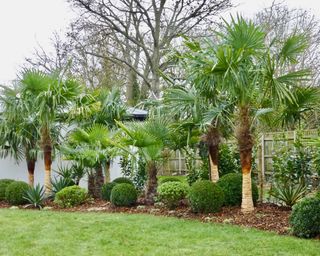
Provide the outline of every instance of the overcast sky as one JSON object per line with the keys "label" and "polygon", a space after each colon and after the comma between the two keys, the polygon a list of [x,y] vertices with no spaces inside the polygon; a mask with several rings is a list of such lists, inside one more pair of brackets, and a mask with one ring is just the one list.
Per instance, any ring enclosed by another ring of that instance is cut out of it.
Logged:
{"label": "overcast sky", "polygon": [[[50,49],[50,39],[54,30],[63,33],[74,15],[68,6],[66,0],[1,0],[0,17],[0,30],[1,34],[0,38],[0,83],[7,83],[15,78],[20,66],[24,63],[24,58],[30,56],[33,50],[39,42],[45,49]],[[233,0],[232,3],[238,6],[230,11],[233,13],[239,12],[247,17],[252,17],[255,13],[263,8],[270,6],[273,0]],[[286,3],[291,7],[309,9],[320,18],[320,1],[314,0],[287,0]]]}

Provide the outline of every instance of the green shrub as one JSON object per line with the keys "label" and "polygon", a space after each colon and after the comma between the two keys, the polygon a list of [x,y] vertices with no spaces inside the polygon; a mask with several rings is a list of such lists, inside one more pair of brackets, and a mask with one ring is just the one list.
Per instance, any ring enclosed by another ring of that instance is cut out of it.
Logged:
{"label": "green shrub", "polygon": [[38,184],[34,187],[29,187],[25,192],[24,198],[32,205],[37,208],[41,209],[43,205],[43,202],[45,198],[45,191],[43,186],[40,186],[40,184]]}
{"label": "green shrub", "polygon": [[107,183],[102,186],[102,192],[101,190],[102,198],[103,199],[107,201],[110,201],[111,192],[113,188],[114,187],[118,184],[114,182],[109,182],[111,183]]}
{"label": "green shrub", "polygon": [[190,189],[188,196],[189,201],[193,212],[207,213],[212,212],[218,212],[221,208],[223,204],[224,200],[224,195],[222,190],[219,186],[215,184],[210,181],[204,181],[206,180],[202,181],[198,181],[194,183]]}
{"label": "green shrub", "polygon": [[180,182],[181,184],[181,179],[177,178],[179,177],[171,176],[167,176],[159,178],[159,183],[162,184],[163,184],[167,182]]}
{"label": "green shrub", "polygon": [[278,200],[282,202],[287,206],[291,207],[295,204],[305,196],[307,192],[307,187],[303,184],[294,184],[290,183],[284,184],[280,183],[278,184],[273,186],[269,192],[269,194]]}
{"label": "green shrub", "polygon": [[[220,178],[217,184],[221,187],[224,193],[225,197],[224,205],[228,206],[237,206],[241,205],[242,197],[242,174],[238,173],[230,173],[225,175]],[[252,183],[252,191],[253,201],[255,204],[258,199],[258,189],[255,183],[253,181]]]}
{"label": "green shrub", "polygon": [[179,201],[185,198],[188,192],[188,185],[184,184],[179,181],[168,181],[159,186],[157,191],[159,200],[163,202],[166,206],[172,209],[178,206]]}
{"label": "green shrub", "polygon": [[13,182],[7,186],[6,190],[5,199],[12,205],[20,205],[24,204],[28,202],[24,197],[26,191],[30,188],[28,184],[22,181],[15,181]]}
{"label": "green shrub", "polygon": [[299,237],[311,238],[320,235],[320,198],[307,198],[294,205],[289,221],[292,228],[293,234]]}
{"label": "green shrub", "polygon": [[7,186],[13,182],[15,181],[11,179],[1,179],[0,182],[0,200],[5,200],[5,194]]}
{"label": "green shrub", "polygon": [[84,203],[88,197],[87,191],[84,189],[76,185],[72,185],[74,186],[70,186],[63,189],[57,193],[56,193],[54,202],[60,206],[61,207],[66,208],[75,206]]}
{"label": "green shrub", "polygon": [[128,206],[132,205],[136,202],[137,198],[137,191],[133,185],[126,183],[121,183],[123,184],[118,184],[112,189],[110,199],[111,203],[116,206]]}
{"label": "green shrub", "polygon": [[115,179],[111,182],[113,182],[118,184],[127,183],[125,184],[130,184],[134,186],[133,182],[128,178],[124,177],[120,177]]}
{"label": "green shrub", "polygon": [[316,192],[315,197],[319,199],[320,199],[320,190]]}

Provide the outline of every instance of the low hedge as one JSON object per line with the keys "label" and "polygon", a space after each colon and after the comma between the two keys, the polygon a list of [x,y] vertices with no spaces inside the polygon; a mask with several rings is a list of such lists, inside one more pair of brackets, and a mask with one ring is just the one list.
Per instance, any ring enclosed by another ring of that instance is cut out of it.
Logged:
{"label": "low hedge", "polygon": [[178,206],[180,200],[184,199],[187,195],[189,189],[188,185],[181,182],[173,181],[169,181],[160,185],[157,190],[158,194],[158,199],[165,204],[168,208],[172,209]]}
{"label": "low hedge", "polygon": [[30,187],[28,184],[22,181],[16,181],[12,182],[7,186],[5,196],[6,201],[12,205],[22,205],[28,203],[28,202],[24,197],[26,192]]}
{"label": "low hedge", "polygon": [[65,208],[73,207],[79,205],[83,203],[87,200],[88,196],[88,194],[86,190],[76,185],[66,187],[61,190],[55,194],[55,198],[54,202],[60,206],[60,207]]}
{"label": "low hedge", "polygon": [[0,200],[5,200],[5,197],[6,189],[8,186],[9,185],[13,182],[15,181],[11,179],[0,179]]}

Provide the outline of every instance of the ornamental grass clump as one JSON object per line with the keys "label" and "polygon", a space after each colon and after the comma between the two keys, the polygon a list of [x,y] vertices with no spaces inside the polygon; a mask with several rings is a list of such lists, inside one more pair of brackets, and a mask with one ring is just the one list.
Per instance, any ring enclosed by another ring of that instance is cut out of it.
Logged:
{"label": "ornamental grass clump", "polygon": [[76,185],[72,186],[70,186],[63,189],[57,193],[56,193],[54,202],[58,205],[63,208],[68,208],[73,207],[79,205],[83,203],[88,199],[88,195],[86,190]]}
{"label": "ornamental grass clump", "polygon": [[188,196],[192,211],[198,213],[212,213],[220,211],[221,208],[224,202],[224,194],[222,189],[216,184],[210,181],[204,180],[202,181],[198,181],[193,184],[190,189]]}
{"label": "ornamental grass clump", "polygon": [[311,238],[316,237],[320,235],[320,198],[315,197],[313,198],[306,198],[294,205],[289,221],[292,228],[292,232],[295,236],[307,238]]}
{"label": "ornamental grass clump", "polygon": [[158,199],[165,204],[168,208],[173,209],[177,207],[180,201],[186,197],[189,189],[188,185],[181,182],[173,181],[168,181],[170,182],[166,182],[159,186],[157,191],[158,193]]}
{"label": "ornamental grass clump", "polygon": [[130,206],[134,204],[135,204],[138,195],[137,191],[133,185],[126,183],[121,183],[123,184],[118,184],[112,189],[110,199],[111,203],[116,206]]}
{"label": "ornamental grass clump", "polygon": [[[229,206],[239,206],[241,205],[242,197],[242,177],[241,173],[230,173],[221,177],[217,183],[222,190],[223,190],[225,198],[224,199],[224,205]],[[255,183],[253,181],[252,183],[252,193],[253,201],[255,204],[258,199],[258,189]]]}
{"label": "ornamental grass clump", "polygon": [[13,182],[7,186],[5,196],[6,201],[12,205],[22,205],[27,203],[28,202],[24,197],[25,193],[30,187],[28,184],[22,181],[15,181]]}

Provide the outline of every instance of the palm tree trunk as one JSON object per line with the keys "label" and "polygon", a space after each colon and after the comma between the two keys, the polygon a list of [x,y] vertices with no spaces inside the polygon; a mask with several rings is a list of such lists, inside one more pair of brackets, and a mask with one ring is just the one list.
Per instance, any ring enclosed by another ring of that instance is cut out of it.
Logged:
{"label": "palm tree trunk", "polygon": [[240,116],[238,125],[237,130],[237,137],[239,148],[240,154],[240,158],[242,170],[242,200],[241,209],[243,213],[248,213],[253,211],[254,209],[252,194],[251,172],[252,156],[253,140],[250,127],[251,126],[249,108],[247,107],[241,107],[239,111]]}
{"label": "palm tree trunk", "polygon": [[34,173],[36,160],[31,158],[32,159],[28,158],[27,157],[26,163],[27,161],[28,177],[28,182],[31,187],[35,186],[34,185]]}
{"label": "palm tree trunk", "polygon": [[52,149],[51,145],[45,145],[44,148],[44,156],[45,174],[45,193],[48,197],[50,195],[52,190],[51,177],[51,173],[52,155]]}
{"label": "palm tree trunk", "polygon": [[105,183],[109,183],[110,181],[110,163],[111,165],[110,161],[107,161],[105,167],[105,177],[104,181]]}
{"label": "palm tree trunk", "polygon": [[88,173],[88,193],[93,197],[95,197],[95,176],[92,170]]}
{"label": "palm tree trunk", "polygon": [[215,183],[219,180],[218,160],[219,145],[210,145],[209,148],[209,154],[210,172],[210,180]]}
{"label": "palm tree trunk", "polygon": [[104,181],[103,170],[102,165],[100,165],[96,167],[95,178],[95,198],[101,198],[101,190],[104,183]]}
{"label": "palm tree trunk", "polygon": [[219,147],[219,146],[221,139],[219,129],[213,126],[210,126],[205,136],[205,139],[208,145],[209,160],[210,168],[210,180],[213,182],[217,182],[219,179],[218,161]]}
{"label": "palm tree trunk", "polygon": [[145,203],[148,204],[153,204],[154,202],[154,198],[156,194],[157,188],[157,170],[156,163],[153,161],[151,161],[146,164],[146,165],[148,177],[146,190],[145,193]]}

